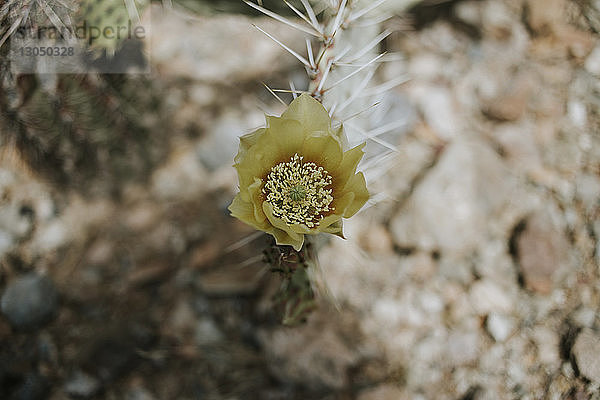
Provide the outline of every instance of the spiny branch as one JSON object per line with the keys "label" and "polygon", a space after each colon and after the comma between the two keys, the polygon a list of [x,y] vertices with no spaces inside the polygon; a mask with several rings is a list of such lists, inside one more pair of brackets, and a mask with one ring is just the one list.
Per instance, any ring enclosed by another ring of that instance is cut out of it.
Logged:
{"label": "spiny branch", "polygon": [[301,31],[317,37],[321,37],[321,34],[313,28],[306,27],[302,25],[292,22],[276,13],[269,10],[265,8],[255,4],[247,0],[243,0],[246,4],[259,11],[293,28],[297,29]]}

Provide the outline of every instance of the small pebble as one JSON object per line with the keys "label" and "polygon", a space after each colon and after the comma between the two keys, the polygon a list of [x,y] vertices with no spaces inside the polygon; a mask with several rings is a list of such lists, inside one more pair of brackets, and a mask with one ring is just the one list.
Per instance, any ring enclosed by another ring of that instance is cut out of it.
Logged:
{"label": "small pebble", "polygon": [[502,342],[506,340],[514,330],[514,323],[510,318],[500,314],[492,313],[487,317],[486,322],[486,328],[495,341]]}
{"label": "small pebble", "polygon": [[78,397],[87,398],[91,397],[99,391],[100,387],[100,381],[96,378],[85,373],[81,371],[76,371],[65,384],[64,389],[67,394]]}
{"label": "small pebble", "polygon": [[196,342],[199,346],[211,344],[219,341],[223,339],[223,335],[216,324],[213,319],[207,318],[203,318],[197,323],[195,332]]}
{"label": "small pebble", "polygon": [[593,382],[600,383],[600,335],[590,329],[586,328],[578,335],[572,350],[579,370],[581,374]]}
{"label": "small pebble", "polygon": [[587,112],[585,103],[579,101],[571,100],[567,105],[567,112],[570,120],[572,124],[581,129],[585,128],[587,121]]}
{"label": "small pebble", "polygon": [[587,71],[594,75],[600,75],[600,46],[597,46],[587,58],[584,66]]}
{"label": "small pebble", "polygon": [[574,322],[583,327],[591,328],[595,322],[596,316],[596,310],[589,308],[582,308],[574,313],[573,318]]}
{"label": "small pebble", "polygon": [[493,281],[489,279],[483,279],[472,285],[470,292],[471,305],[478,314],[483,315],[493,312],[502,312],[507,313],[513,310],[514,304],[514,300],[504,288],[498,285]]}
{"label": "small pebble", "polygon": [[38,327],[50,321],[54,315],[58,304],[58,295],[55,287],[52,281],[47,277],[34,274],[29,274],[11,282],[7,287],[1,299],[1,309],[11,325],[17,329],[30,329]]}
{"label": "small pebble", "polygon": [[552,292],[554,284],[553,278],[556,271],[560,269],[567,261],[567,257],[569,245],[568,239],[561,228],[553,220],[550,213],[543,211],[534,214],[528,218],[525,228],[517,240],[517,249],[519,262],[525,285],[530,290],[547,295]]}

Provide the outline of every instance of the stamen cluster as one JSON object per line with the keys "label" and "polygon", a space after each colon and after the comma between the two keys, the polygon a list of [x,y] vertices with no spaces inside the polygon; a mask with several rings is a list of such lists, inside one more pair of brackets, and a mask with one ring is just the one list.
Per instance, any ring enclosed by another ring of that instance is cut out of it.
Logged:
{"label": "stamen cluster", "polygon": [[266,201],[273,205],[273,214],[289,225],[296,224],[303,224],[310,228],[317,227],[327,212],[333,211],[335,207],[330,207],[333,199],[331,186],[332,178],[324,168],[312,162],[304,162],[303,157],[296,154],[287,162],[282,162],[272,167],[267,177],[262,192],[266,197]]}

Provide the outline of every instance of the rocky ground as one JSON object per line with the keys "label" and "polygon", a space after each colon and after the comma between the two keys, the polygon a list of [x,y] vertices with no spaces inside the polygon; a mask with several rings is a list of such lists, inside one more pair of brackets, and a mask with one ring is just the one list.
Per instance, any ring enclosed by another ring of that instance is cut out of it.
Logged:
{"label": "rocky ground", "polygon": [[[167,13],[152,20],[154,78],[163,84],[172,121],[167,157],[151,169],[148,180],[124,183],[117,195],[88,197],[77,190],[56,189],[12,152],[4,151],[0,175],[0,399],[346,399],[369,400],[434,399],[600,399],[600,45],[596,10],[565,0],[483,0],[418,6],[411,15],[414,29],[393,34],[385,43],[387,50],[404,54],[404,60],[386,63],[380,70],[381,81],[406,74],[410,81],[389,93],[407,123],[385,139],[393,140],[399,151],[366,171],[371,191],[381,200],[347,222],[346,239],[327,240],[319,250],[322,278],[331,291],[305,325],[294,328],[281,327],[269,301],[278,283],[260,260],[267,239],[229,217],[226,208],[236,191],[236,172],[230,167],[239,135],[263,123],[263,111],[282,111],[260,88],[261,79],[280,87],[303,74],[279,49],[248,27],[253,20],[237,15],[198,17]],[[304,43],[302,36],[261,19],[260,23],[288,43]],[[206,39],[195,45],[175,40],[185,34]],[[233,37],[231,52],[223,52],[222,37]]]}

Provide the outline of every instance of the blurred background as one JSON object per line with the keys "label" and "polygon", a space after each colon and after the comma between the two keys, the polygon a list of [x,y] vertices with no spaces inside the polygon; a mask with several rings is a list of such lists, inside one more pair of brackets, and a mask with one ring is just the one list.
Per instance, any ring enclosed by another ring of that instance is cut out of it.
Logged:
{"label": "blurred background", "polygon": [[[241,2],[184,0],[145,4],[139,17],[148,34],[141,45],[125,44],[140,62],[124,74],[12,74],[6,60],[6,46],[0,49],[0,337],[0,399],[334,399],[381,400],[430,399],[600,399],[600,6],[592,0],[387,1],[388,18],[380,27],[395,31],[382,42],[380,50],[402,55],[382,64],[375,75],[378,83],[405,77],[408,81],[387,91],[385,104],[365,116],[374,127],[401,120],[384,138],[396,148],[388,154],[370,142],[371,162],[363,164],[374,200],[346,224],[346,240],[328,237],[319,248],[320,275],[329,288],[305,324],[292,328],[281,326],[270,301],[280,282],[261,260],[268,239],[230,217],[227,208],[237,190],[237,177],[232,165],[240,136],[264,124],[264,113],[279,114],[285,108],[260,84],[305,89],[308,83],[303,66],[254,27],[255,23],[304,55],[305,35],[266,17]],[[15,0],[0,3],[3,34],[19,17],[23,5]],[[265,1],[265,6],[293,20],[294,15],[281,1]],[[99,16],[112,15],[99,3]]]}

